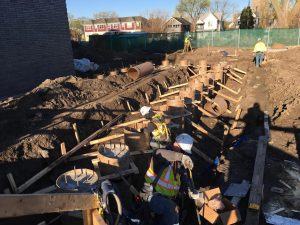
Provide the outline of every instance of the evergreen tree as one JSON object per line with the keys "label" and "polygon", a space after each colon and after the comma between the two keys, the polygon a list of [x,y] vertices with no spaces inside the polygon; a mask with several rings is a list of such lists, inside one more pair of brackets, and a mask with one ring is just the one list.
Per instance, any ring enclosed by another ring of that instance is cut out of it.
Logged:
{"label": "evergreen tree", "polygon": [[250,6],[247,7],[242,10],[242,12],[240,18],[240,29],[253,29],[254,27],[254,19],[251,8],[250,7]]}

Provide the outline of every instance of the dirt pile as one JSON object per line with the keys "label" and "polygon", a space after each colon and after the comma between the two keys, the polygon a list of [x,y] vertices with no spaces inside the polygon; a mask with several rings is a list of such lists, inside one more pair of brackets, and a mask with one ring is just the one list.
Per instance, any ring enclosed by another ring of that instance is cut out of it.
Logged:
{"label": "dirt pile", "polygon": [[300,125],[300,79],[299,75],[300,51],[299,47],[284,52],[276,53],[270,55],[271,59],[268,63],[267,73],[265,78],[269,102],[269,110],[273,127],[272,136],[273,144],[280,149],[286,149],[288,153],[296,157],[297,155],[297,138],[299,143],[300,133],[299,134]]}

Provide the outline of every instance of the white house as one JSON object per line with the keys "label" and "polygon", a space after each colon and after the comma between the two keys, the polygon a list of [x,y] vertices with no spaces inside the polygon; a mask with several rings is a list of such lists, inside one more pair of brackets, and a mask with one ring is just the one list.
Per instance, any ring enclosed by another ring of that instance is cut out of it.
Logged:
{"label": "white house", "polygon": [[211,13],[213,12],[209,12],[205,14],[203,14],[197,22],[197,31],[220,31],[224,29],[224,21],[222,21],[222,14],[221,12]]}

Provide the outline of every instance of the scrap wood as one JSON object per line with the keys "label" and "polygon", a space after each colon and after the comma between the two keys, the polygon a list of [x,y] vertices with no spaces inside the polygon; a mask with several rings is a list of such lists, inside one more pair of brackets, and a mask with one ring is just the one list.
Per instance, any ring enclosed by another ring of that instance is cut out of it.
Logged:
{"label": "scrap wood", "polygon": [[76,152],[96,137],[107,130],[108,129],[116,122],[123,118],[124,114],[121,114],[102,127],[102,128],[96,131],[91,135],[78,144],[69,151],[67,153],[51,163],[51,164],[39,172],[23,184],[17,188],[17,193],[21,193],[46,174],[59,165]]}
{"label": "scrap wood", "polygon": [[240,107],[237,112],[233,123],[231,127],[230,126],[230,130],[232,130],[236,128],[241,115],[242,110]]}
{"label": "scrap wood", "polygon": [[238,79],[228,73],[225,73],[225,75],[229,77],[231,79],[235,81],[240,84],[243,84],[243,82],[242,82]]}
{"label": "scrap wood", "polygon": [[141,122],[145,121],[149,121],[145,118],[141,118],[139,119],[138,119],[127,122],[116,125],[111,128],[111,130],[113,130],[126,127],[127,126]]}
{"label": "scrap wood", "polygon": [[74,132],[77,143],[78,145],[80,143],[80,139],[79,134],[77,127],[77,125],[78,124],[74,123],[72,125]]}
{"label": "scrap wood", "polygon": [[232,75],[240,80],[243,80],[245,78],[240,76],[234,72],[230,70],[229,71]]}
{"label": "scrap wood", "polygon": [[150,105],[158,104],[159,103],[165,102],[168,100],[166,99],[161,99],[163,100],[159,100],[150,102]]}
{"label": "scrap wood", "polygon": [[169,90],[172,89],[184,87],[188,85],[188,83],[185,83],[181,84],[168,87]]}
{"label": "scrap wood", "polygon": [[72,211],[79,210],[94,209],[99,208],[98,196],[94,194],[70,193],[55,193],[51,194],[18,194],[0,195],[0,218],[13,218],[21,216],[40,214]]}

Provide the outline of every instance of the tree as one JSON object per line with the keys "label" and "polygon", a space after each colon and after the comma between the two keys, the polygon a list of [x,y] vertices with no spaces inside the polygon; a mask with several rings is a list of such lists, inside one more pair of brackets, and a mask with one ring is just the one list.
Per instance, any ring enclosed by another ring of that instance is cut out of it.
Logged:
{"label": "tree", "polygon": [[228,20],[230,16],[234,14],[236,10],[236,6],[228,0],[213,0],[210,7],[212,12],[214,13],[217,12],[221,12],[222,14],[222,21],[227,20]]}
{"label": "tree", "polygon": [[242,10],[242,12],[240,18],[240,29],[250,29],[254,28],[254,19],[251,8],[250,7],[250,6],[247,7]]}
{"label": "tree", "polygon": [[182,16],[187,16],[191,19],[192,23],[192,31],[195,31],[196,29],[196,25],[197,21],[202,13],[206,12],[210,5],[210,0],[180,0],[176,8],[177,12]]}
{"label": "tree", "polygon": [[147,22],[144,28],[144,31],[152,33],[156,33],[155,32],[159,33],[164,31],[164,27],[166,22],[169,17],[169,13],[165,11],[162,11],[158,9],[153,9],[155,10],[148,11],[145,13],[143,13],[143,17],[144,15],[147,19]]}
{"label": "tree", "polygon": [[74,40],[80,41],[82,36],[84,32],[84,25],[83,27],[84,21],[88,20],[88,18],[83,17],[79,18],[75,18],[75,16],[71,14],[68,14],[69,30],[70,28],[71,39]]}
{"label": "tree", "polygon": [[276,14],[277,22],[277,27],[282,28],[287,28],[291,26],[295,21],[295,20],[299,20],[298,15],[300,12],[300,1],[294,0],[280,0],[282,1],[276,0],[271,0],[273,6]]}
{"label": "tree", "polygon": [[118,14],[114,11],[100,11],[96,13],[93,15],[94,20],[95,19],[100,18],[113,18],[118,17]]}

